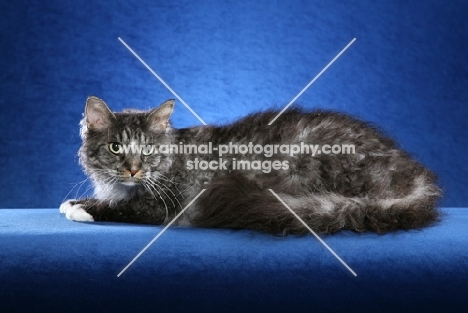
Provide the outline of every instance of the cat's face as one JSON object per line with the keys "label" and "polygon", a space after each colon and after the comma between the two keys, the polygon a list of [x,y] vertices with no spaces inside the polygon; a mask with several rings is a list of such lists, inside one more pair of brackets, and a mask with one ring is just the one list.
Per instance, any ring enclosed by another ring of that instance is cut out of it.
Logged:
{"label": "cat's face", "polygon": [[142,185],[147,188],[157,183],[170,168],[171,164],[171,156],[158,153],[158,147],[162,144],[170,144],[170,128],[168,120],[173,108],[174,100],[167,101],[157,108],[147,112],[134,112],[112,113],[103,101],[95,97],[90,97],[87,101],[84,118],[81,123],[81,134],[83,143],[80,149],[80,161],[86,172],[96,183],[108,185],[120,184],[129,186]]}

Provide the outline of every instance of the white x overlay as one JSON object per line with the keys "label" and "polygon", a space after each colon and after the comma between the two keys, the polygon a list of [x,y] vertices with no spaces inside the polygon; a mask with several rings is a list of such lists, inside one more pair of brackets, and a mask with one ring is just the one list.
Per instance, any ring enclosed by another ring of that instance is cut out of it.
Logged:
{"label": "white x overlay", "polygon": [[153,75],[171,92],[181,103],[183,103],[188,110],[204,125],[207,125],[204,121],[176,92],[160,77],[157,73],[153,71],[151,67],[142,59],[139,56],[131,47],[127,45],[125,41],[119,37],[118,36],[118,40],[136,57]]}
{"label": "white x overlay", "polygon": [[[346,47],[341,50],[304,88],[275,116],[268,124],[270,126],[311,86],[356,40],[356,38],[353,38]],[[118,39],[142,64],[167,88],[177,99],[183,103],[186,107],[203,125],[207,125],[185,102],[158,74],[154,72],[148,64],[136,54],[132,48],[125,43],[119,36]],[[144,253],[168,228],[185,212],[206,189],[203,189],[180,213],[176,215],[174,219],[170,222],[154,237],[152,241],[147,244],[133,259],[116,277],[119,277]],[[295,217],[297,219],[306,227],[333,256],[337,259],[356,277],[357,275],[322,239],[284,202],[272,189],[271,189],[268,189]]]}
{"label": "white x overlay", "polygon": [[284,202],[284,200],[279,197],[272,189],[268,189],[297,219],[313,234],[319,241],[327,249],[331,252],[333,256],[339,260],[354,276],[358,276],[357,275],[340,257],[322,240],[305,222]]}
{"label": "white x overlay", "polygon": [[306,90],[324,73],[341,55],[353,44],[356,39],[357,38],[353,38],[350,43],[337,54],[338,55],[328,63],[306,86],[288,103],[283,110],[278,113],[268,124],[269,126],[273,124],[273,122],[289,108]]}
{"label": "white x overlay", "polygon": [[175,216],[173,220],[166,225],[145,247],[132,259],[132,261],[116,276],[119,277],[138,259],[155,241],[173,224],[196,200],[206,189],[202,189],[195,197],[180,213]]}

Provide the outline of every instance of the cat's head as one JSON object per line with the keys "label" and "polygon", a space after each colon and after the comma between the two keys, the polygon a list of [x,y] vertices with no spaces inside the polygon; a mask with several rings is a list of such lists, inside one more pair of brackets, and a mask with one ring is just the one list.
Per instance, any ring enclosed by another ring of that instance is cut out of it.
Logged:
{"label": "cat's head", "polygon": [[92,96],[87,99],[84,117],[81,122],[81,135],[83,142],[79,151],[80,161],[85,171],[91,178],[97,186],[102,185],[110,186],[117,185],[135,186],[140,185],[148,187],[155,184],[170,168],[172,163],[170,155],[159,154],[158,147],[162,144],[166,145],[171,143],[171,128],[168,120],[174,108],[174,100],[168,100],[156,108],[148,111],[126,111],[119,113],[112,112],[103,100]]}

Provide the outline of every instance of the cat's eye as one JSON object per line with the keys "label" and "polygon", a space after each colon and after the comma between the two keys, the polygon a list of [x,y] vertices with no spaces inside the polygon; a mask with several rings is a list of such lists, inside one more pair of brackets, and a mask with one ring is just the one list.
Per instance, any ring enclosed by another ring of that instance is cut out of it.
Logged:
{"label": "cat's eye", "polygon": [[119,143],[112,142],[114,143],[110,143],[109,146],[108,145],[110,151],[114,154],[118,155],[122,154],[122,145]]}
{"label": "cat's eye", "polygon": [[155,149],[154,145],[147,145],[142,149],[142,153],[144,156],[148,156],[153,154],[155,150]]}

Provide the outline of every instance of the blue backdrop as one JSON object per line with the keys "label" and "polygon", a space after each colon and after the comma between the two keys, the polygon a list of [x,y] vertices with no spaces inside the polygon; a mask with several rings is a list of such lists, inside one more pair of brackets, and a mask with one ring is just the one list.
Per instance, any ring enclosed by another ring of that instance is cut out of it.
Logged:
{"label": "blue backdrop", "polygon": [[[273,106],[283,107],[355,37],[355,42],[296,102],[306,107],[332,109],[347,112],[380,125],[386,132],[400,141],[403,147],[438,174],[445,193],[443,206],[467,206],[468,168],[466,164],[467,145],[468,47],[468,2],[464,1],[320,1],[148,1],[56,1],[3,1],[0,5],[0,128],[2,176],[0,183],[0,207],[57,207],[72,188],[85,178],[77,162],[76,152],[80,144],[78,125],[88,95],[102,97],[115,111],[127,107],[150,108],[173,96],[118,40],[119,36],[131,47],[208,123],[224,123],[257,110]],[[177,100],[173,123],[178,128],[201,123]],[[76,187],[69,196],[83,193],[85,186],[78,192]]]}

